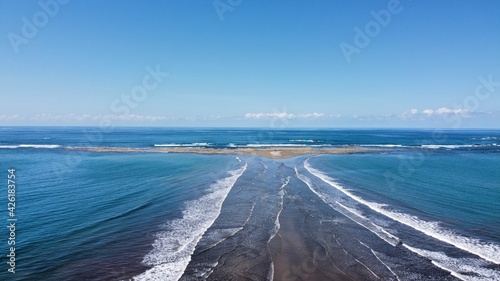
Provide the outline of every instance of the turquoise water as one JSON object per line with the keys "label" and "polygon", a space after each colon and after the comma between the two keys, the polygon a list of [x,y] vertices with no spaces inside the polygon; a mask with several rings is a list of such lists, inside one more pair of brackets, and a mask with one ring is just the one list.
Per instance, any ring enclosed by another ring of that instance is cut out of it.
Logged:
{"label": "turquoise water", "polygon": [[[398,153],[320,156],[310,159],[311,170],[337,188],[346,191],[334,200],[340,202],[352,212],[370,220],[394,236],[411,251],[430,259],[440,267],[445,269],[463,280],[495,280],[499,278],[498,267],[500,260],[500,188],[499,183],[500,157],[481,153],[446,152],[427,154],[418,154],[414,152]],[[470,277],[478,274],[477,279]],[[490,270],[491,265],[497,270]]]}
{"label": "turquoise water", "polygon": [[[33,150],[22,153],[1,152],[2,168],[6,167],[6,163],[16,168],[17,182],[17,239],[18,271],[15,276],[17,280],[78,280],[82,273],[90,279],[110,280],[119,276],[134,275],[145,270],[141,262],[154,240],[154,233],[160,231],[160,226],[171,218],[181,217],[185,202],[203,195],[210,183],[222,176],[234,160],[223,156],[147,154],[79,154],[82,158],[80,164],[54,174],[50,163],[57,163],[64,157],[77,153],[64,153],[40,150]],[[10,277],[6,273],[6,267],[1,276]],[[6,212],[1,212],[2,218],[6,218]]]}
{"label": "turquoise water", "polygon": [[[459,229],[469,235],[477,235],[481,233],[480,237],[494,242],[500,240],[500,192],[499,188],[500,168],[500,157],[487,154],[453,152],[430,154],[426,155],[413,153],[370,154],[327,156],[318,157],[311,162],[347,188],[366,199],[393,206],[398,206],[402,209],[423,218],[431,218],[455,229]],[[411,157],[415,160],[413,165],[409,165]]]}
{"label": "turquoise water", "polygon": [[[101,133],[98,128],[63,128],[1,127],[0,132],[0,174],[7,180],[7,169],[16,168],[16,274],[9,273],[6,256],[0,270],[0,280],[150,280],[155,276],[161,280],[176,280],[183,274],[205,274],[214,280],[224,275],[223,260],[239,253],[233,245],[253,245],[262,251],[251,259],[261,267],[261,276],[268,276],[271,262],[266,244],[278,228],[280,202],[288,195],[303,201],[303,208],[324,222],[315,228],[317,238],[327,240],[331,232],[346,239],[340,241],[344,250],[366,264],[384,280],[498,280],[500,273],[500,131],[356,130],[285,130],[122,128],[110,133]],[[83,147],[121,147],[138,148],[171,147],[272,147],[280,145],[302,147],[378,147],[381,151],[360,154],[305,156],[276,161],[258,157],[243,156],[155,153],[121,153],[89,152],[65,149]],[[0,219],[7,223],[7,192],[4,187],[5,196],[0,196]],[[0,235],[0,250],[7,256],[9,230],[4,230]],[[337,216],[344,217],[331,225],[326,222]],[[338,251],[326,245],[326,251]]]}

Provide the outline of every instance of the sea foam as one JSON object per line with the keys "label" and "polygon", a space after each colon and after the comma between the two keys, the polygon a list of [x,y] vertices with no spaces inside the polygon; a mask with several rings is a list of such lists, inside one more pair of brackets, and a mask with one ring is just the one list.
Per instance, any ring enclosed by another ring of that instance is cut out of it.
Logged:
{"label": "sea foam", "polygon": [[143,258],[143,265],[152,266],[152,268],[139,275],[134,277],[133,280],[178,280],[182,275],[189,262],[197,244],[203,235],[216,219],[220,213],[222,205],[227,195],[237,180],[247,168],[246,162],[241,168],[229,172],[230,176],[219,180],[210,186],[209,193],[198,199],[187,203],[182,218],[174,220],[166,224],[166,230],[157,234],[157,238],[153,244],[153,249]]}
{"label": "sea foam", "polygon": [[469,281],[481,281],[500,280],[500,272],[492,269],[486,268],[489,265],[484,260],[469,258],[452,258],[441,252],[437,252],[421,249],[404,244],[403,245],[404,247],[417,254],[426,258],[430,259],[433,264],[438,267],[451,273],[451,274],[459,279]]}
{"label": "sea foam", "polygon": [[364,217],[360,211],[346,206],[336,201],[331,200],[327,195],[323,194],[318,190],[314,187],[310,179],[306,176],[298,172],[297,167],[295,167],[295,171],[298,178],[308,186],[310,190],[314,193],[324,202],[332,208],[351,220],[356,223],[365,228],[376,235],[380,238],[388,243],[393,246],[395,246],[400,243],[400,239],[387,231],[383,228],[370,221],[368,218]]}
{"label": "sea foam", "polygon": [[46,149],[53,149],[62,147],[60,145],[52,144],[20,144],[18,145],[0,145],[0,149],[6,149],[25,148]]}
{"label": "sea foam", "polygon": [[211,146],[214,144],[203,142],[199,142],[197,143],[189,143],[179,144],[175,143],[161,144],[154,144],[154,147],[206,147]]}
{"label": "sea foam", "polygon": [[500,264],[500,246],[492,243],[487,243],[478,239],[474,238],[465,237],[445,228],[441,227],[438,222],[431,222],[425,221],[415,216],[388,209],[386,205],[368,201],[352,193],[337,183],[331,178],[322,172],[310,166],[309,159],[304,162],[305,169],[329,185],[340,191],[352,199],[368,207],[372,210],[434,238],[452,245],[460,249],[476,255],[488,261],[498,264]]}

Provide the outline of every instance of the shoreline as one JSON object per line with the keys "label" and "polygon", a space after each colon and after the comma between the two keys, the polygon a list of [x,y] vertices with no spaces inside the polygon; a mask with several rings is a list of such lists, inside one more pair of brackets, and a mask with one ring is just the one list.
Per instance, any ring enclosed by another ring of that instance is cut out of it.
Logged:
{"label": "shoreline", "polygon": [[74,148],[65,148],[65,150],[95,152],[112,152],[131,153],[135,152],[164,153],[186,153],[205,154],[246,155],[253,155],[260,156],[272,159],[284,159],[298,156],[314,154],[349,154],[373,152],[383,151],[387,151],[387,149],[379,149],[359,147],[351,148],[323,148],[301,147],[283,147],[261,148],[236,148],[232,149],[224,148],[211,148],[189,147],[157,148],[146,148],[148,149],[134,148],[106,147],[76,147]]}

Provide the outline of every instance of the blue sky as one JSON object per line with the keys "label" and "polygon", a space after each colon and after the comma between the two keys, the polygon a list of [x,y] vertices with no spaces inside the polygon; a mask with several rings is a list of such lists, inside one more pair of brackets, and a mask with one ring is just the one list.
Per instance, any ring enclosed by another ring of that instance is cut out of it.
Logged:
{"label": "blue sky", "polygon": [[43,0],[35,1],[0,0],[0,94],[0,125],[59,125],[98,126],[106,121],[118,126],[143,126],[334,127],[401,127],[500,128],[500,1],[297,1],[220,0],[196,1],[112,1]]}

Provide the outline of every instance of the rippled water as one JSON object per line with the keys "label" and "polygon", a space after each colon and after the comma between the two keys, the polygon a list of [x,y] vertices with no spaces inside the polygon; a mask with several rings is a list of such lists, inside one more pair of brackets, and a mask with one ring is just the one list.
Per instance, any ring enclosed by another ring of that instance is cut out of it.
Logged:
{"label": "rippled water", "polygon": [[[0,128],[0,165],[6,180],[8,168],[16,168],[16,204],[16,280],[162,280],[205,278],[212,280],[265,280],[286,272],[283,266],[300,266],[309,261],[320,261],[324,267],[317,265],[305,273],[311,276],[320,270],[323,278],[333,278],[332,273],[320,269],[329,267],[356,280],[500,280],[500,182],[499,131],[450,131],[438,139],[433,131],[357,130],[308,130],[304,131],[163,129],[125,128],[100,136],[97,128],[5,128]],[[69,151],[67,147],[84,146],[150,148],[160,145],[174,146],[249,147],[284,145],[289,146],[375,146],[388,149],[381,152],[347,155],[308,155],[280,161],[253,156],[147,153],[116,153]],[[273,264],[280,260],[271,244],[284,239],[280,229],[287,229],[308,237],[310,251],[279,266]],[[13,278],[7,271],[8,265],[4,263],[0,279]],[[0,212],[1,219],[7,219],[7,198]],[[4,231],[1,240],[7,241],[9,233]],[[308,261],[308,254],[313,252],[316,257]],[[2,252],[8,251],[5,241]]]}

